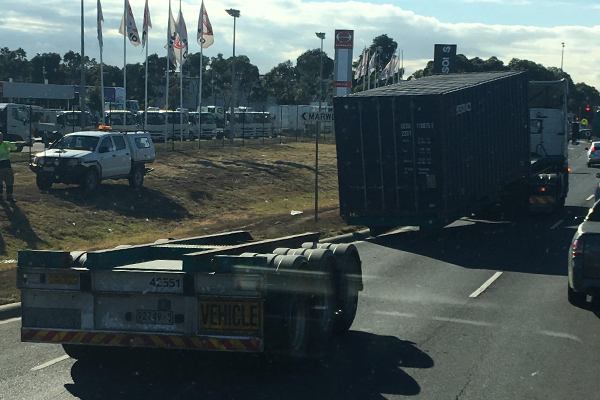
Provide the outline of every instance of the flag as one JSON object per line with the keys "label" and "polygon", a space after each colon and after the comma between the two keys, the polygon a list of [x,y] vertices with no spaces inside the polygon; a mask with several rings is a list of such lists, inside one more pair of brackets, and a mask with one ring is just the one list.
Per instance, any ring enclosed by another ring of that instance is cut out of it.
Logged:
{"label": "flag", "polygon": [[375,51],[372,56],[369,62],[368,67],[368,73],[369,75],[375,72],[376,66],[375,67],[376,61],[376,56],[377,52]]}
{"label": "flag", "polygon": [[177,38],[175,44],[175,50],[179,64],[182,65],[187,58],[188,54],[188,38],[186,25],[183,16],[181,9],[180,8],[178,18],[176,22],[176,26]]}
{"label": "flag", "polygon": [[202,0],[199,19],[198,24],[197,41],[203,48],[207,48],[214,44],[214,38],[212,26],[204,6],[204,2]]}
{"label": "flag", "polygon": [[394,65],[395,65],[397,61],[396,60],[397,58],[394,54],[388,63],[383,70],[381,74],[379,79],[383,81],[385,78],[386,82],[394,72]]}
{"label": "flag", "polygon": [[129,3],[129,0],[125,0],[125,13],[124,13],[119,31],[119,33],[127,36],[132,44],[137,47],[141,44],[138,31],[135,22],[131,7]]}
{"label": "flag", "polygon": [[147,46],[148,38],[148,33],[151,28],[152,30],[152,25],[148,4],[148,0],[146,0],[144,12],[143,27],[142,40],[142,44],[143,48],[146,44]]}
{"label": "flag", "polygon": [[356,80],[361,78],[361,77],[366,75],[366,69],[368,56],[368,52],[367,49],[364,49],[359,63],[357,67],[357,68],[354,79]]}
{"label": "flag", "polygon": [[171,5],[169,0],[169,19],[167,35],[167,46],[165,46],[168,50],[168,56],[172,64],[176,66],[177,64],[177,59],[175,53],[175,43],[177,39],[177,33],[176,24],[171,11]]}
{"label": "flag", "polygon": [[100,0],[98,0],[97,3],[97,28],[98,38],[100,50],[102,53],[103,49],[103,42],[102,27],[104,22],[101,4]]}

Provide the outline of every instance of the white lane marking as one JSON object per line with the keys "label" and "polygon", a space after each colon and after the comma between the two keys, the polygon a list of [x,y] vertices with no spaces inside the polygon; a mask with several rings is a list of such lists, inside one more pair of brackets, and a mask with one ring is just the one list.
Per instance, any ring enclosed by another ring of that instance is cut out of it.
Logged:
{"label": "white lane marking", "polygon": [[32,368],[31,367],[31,371],[37,371],[42,369],[48,367],[65,360],[71,358],[67,355],[63,355],[63,356],[57,358],[49,361],[45,363]]}
{"label": "white lane marking", "polygon": [[592,200],[595,196],[593,193],[592,195],[590,195],[587,199],[586,197],[586,201]]}
{"label": "white lane marking", "polygon": [[416,318],[417,316],[418,315],[407,313],[403,313],[392,311],[375,311],[376,314],[389,316],[404,317]]}
{"label": "white lane marking", "polygon": [[9,319],[1,321],[0,320],[0,325],[7,324],[12,322],[16,322],[21,320],[21,317],[17,317]]}
{"label": "white lane marking", "polygon": [[562,332],[558,332],[543,330],[541,330],[537,333],[544,335],[559,338],[568,339],[582,343],[582,340],[578,337],[574,335]]}
{"label": "white lane marking", "polygon": [[475,298],[477,297],[483,292],[496,280],[502,275],[502,272],[496,272],[493,276],[486,281],[482,286],[472,293],[469,297],[471,298]]}
{"label": "white lane marking", "polygon": [[431,319],[436,321],[449,322],[460,323],[469,325],[480,326],[493,326],[496,324],[480,321],[454,318],[442,317],[432,317]]}
{"label": "white lane marking", "polygon": [[550,229],[552,230],[557,228],[563,221],[564,223],[564,220],[560,219],[562,220],[560,220],[553,225]]}

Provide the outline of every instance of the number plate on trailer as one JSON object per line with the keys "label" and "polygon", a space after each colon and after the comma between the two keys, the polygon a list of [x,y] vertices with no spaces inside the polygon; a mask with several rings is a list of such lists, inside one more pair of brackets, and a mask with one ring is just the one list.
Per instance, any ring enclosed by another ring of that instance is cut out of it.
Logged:
{"label": "number plate on trailer", "polygon": [[63,285],[79,285],[79,274],[68,274],[54,273],[50,273],[48,279],[48,284]]}
{"label": "number plate on trailer", "polygon": [[203,330],[220,331],[249,331],[256,332],[261,330],[262,316],[262,301],[258,300],[201,300],[199,302],[199,329]]}
{"label": "number plate on trailer", "polygon": [[173,315],[173,311],[140,310],[136,310],[136,324],[149,324],[168,325],[172,325],[174,322]]}

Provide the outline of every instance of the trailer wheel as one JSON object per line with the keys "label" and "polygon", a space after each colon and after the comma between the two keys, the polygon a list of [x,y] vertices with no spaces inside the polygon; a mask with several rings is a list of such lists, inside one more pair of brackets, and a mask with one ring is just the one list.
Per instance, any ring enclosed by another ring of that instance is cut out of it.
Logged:
{"label": "trailer wheel", "polygon": [[309,334],[310,307],[308,298],[304,295],[301,294],[291,295],[286,318],[288,350],[290,355],[294,358],[304,358],[307,354]]}
{"label": "trailer wheel", "polygon": [[66,354],[70,357],[77,360],[95,360],[101,358],[103,354],[103,350],[107,350],[97,346],[82,345],[70,344],[61,344]]}
{"label": "trailer wheel", "polygon": [[361,273],[358,259],[354,256],[350,256],[347,260],[347,263],[341,276],[340,289],[338,296],[338,305],[336,314],[334,320],[333,330],[335,334],[342,334],[348,331],[352,325],[356,315],[358,303],[358,296],[360,289],[360,283],[358,277]]}
{"label": "trailer wheel", "polygon": [[53,180],[46,177],[41,174],[37,174],[36,177],[36,184],[38,188],[42,191],[46,191],[50,190],[53,184]]}
{"label": "trailer wheel", "polygon": [[582,293],[576,292],[568,285],[568,300],[570,304],[574,306],[579,308],[586,309],[587,307],[587,297],[586,293]]}

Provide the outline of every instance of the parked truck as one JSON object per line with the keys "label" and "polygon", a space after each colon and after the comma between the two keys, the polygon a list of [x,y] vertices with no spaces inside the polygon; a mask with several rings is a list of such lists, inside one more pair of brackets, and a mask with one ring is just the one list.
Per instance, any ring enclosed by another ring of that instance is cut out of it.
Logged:
{"label": "parked truck", "polygon": [[396,226],[440,227],[500,200],[522,206],[534,211],[553,211],[563,206],[568,192],[567,123],[567,81],[528,83],[525,72],[488,72],[431,76],[334,99],[334,107],[339,185],[340,212],[346,223],[367,226],[377,233]]}
{"label": "parked truck", "polygon": [[343,333],[350,328],[356,314],[359,292],[362,288],[361,262],[356,247],[351,244],[318,244],[318,234],[310,233],[267,240],[256,241],[245,231],[173,240],[161,240],[147,245],[123,246],[107,250],[80,252],[37,250],[19,251],[16,282],[21,291],[22,322],[21,341],[61,344],[69,355],[75,358],[92,358],[102,356],[108,348],[157,348],[250,353],[272,352],[301,357],[323,354],[332,335]]}

